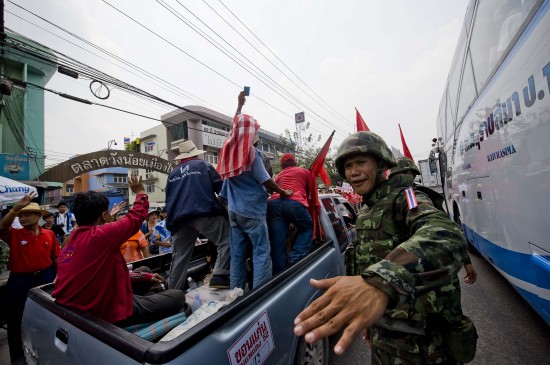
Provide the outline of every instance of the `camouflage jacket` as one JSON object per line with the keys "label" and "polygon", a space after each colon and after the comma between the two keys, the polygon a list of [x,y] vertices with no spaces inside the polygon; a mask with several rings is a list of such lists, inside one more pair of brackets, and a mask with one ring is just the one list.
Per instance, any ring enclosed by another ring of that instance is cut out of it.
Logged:
{"label": "camouflage jacket", "polygon": [[359,212],[357,222],[357,239],[354,243],[354,247],[346,258],[350,274],[361,274],[368,282],[382,290],[391,298],[385,317],[405,322],[409,327],[423,329],[426,324],[426,316],[431,313],[443,314],[450,322],[462,317],[460,301],[460,288],[457,274],[461,267],[466,245],[465,240],[458,226],[448,218],[444,212],[436,208],[428,196],[418,188],[414,188],[418,204],[417,208],[409,209],[404,191],[406,187],[412,186],[412,178],[402,175],[397,175],[382,183],[369,194],[363,197],[364,206]]}

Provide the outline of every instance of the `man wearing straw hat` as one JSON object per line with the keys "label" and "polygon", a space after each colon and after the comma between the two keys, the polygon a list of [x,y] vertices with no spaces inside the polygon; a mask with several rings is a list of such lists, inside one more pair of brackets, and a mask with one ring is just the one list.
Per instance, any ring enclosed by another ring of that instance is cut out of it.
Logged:
{"label": "man wearing straw hat", "polygon": [[174,160],[179,160],[179,164],[168,176],[166,188],[166,209],[168,214],[165,225],[172,234],[173,244],[173,253],[170,274],[168,280],[168,287],[172,289],[183,289],[187,279],[187,268],[192,255],[197,236],[202,234],[217,246],[217,258],[209,286],[213,288],[229,288],[230,245],[229,240],[229,225],[225,210],[218,201],[217,196],[222,187],[222,179],[211,164],[197,157],[207,152],[197,149],[193,141],[187,140],[179,144],[180,153]]}
{"label": "man wearing straw hat", "polygon": [[[55,277],[57,269],[57,259],[59,255],[59,245],[53,231],[40,227],[39,219],[48,212],[40,208],[39,204],[31,202],[37,194],[33,191],[24,196],[0,221],[0,238],[9,244],[10,250],[10,257],[9,261],[10,275],[5,289],[7,301],[6,306],[7,311],[8,339],[11,361],[13,363],[24,363],[21,335],[21,324],[24,307],[28,292],[33,287],[52,282]],[[23,228],[15,229],[11,227],[16,215]]]}

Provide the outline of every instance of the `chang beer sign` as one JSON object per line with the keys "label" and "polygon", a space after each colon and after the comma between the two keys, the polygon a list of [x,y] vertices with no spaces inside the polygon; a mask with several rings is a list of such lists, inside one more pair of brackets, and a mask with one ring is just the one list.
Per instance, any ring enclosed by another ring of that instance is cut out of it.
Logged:
{"label": "chang beer sign", "polygon": [[203,145],[209,146],[217,148],[222,148],[223,144],[225,141],[229,132],[220,129],[205,125],[203,125]]}
{"label": "chang beer sign", "polygon": [[1,176],[16,180],[29,180],[29,156],[22,154],[0,154],[0,176]]}

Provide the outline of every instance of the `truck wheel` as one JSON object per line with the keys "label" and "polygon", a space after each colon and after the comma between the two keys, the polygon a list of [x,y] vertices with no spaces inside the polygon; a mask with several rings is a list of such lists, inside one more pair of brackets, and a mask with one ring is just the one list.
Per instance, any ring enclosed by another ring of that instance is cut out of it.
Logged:
{"label": "truck wheel", "polygon": [[310,344],[305,341],[303,337],[301,337],[299,342],[294,364],[297,365],[327,365],[329,360],[329,343],[328,338],[323,339],[318,341],[313,344]]}

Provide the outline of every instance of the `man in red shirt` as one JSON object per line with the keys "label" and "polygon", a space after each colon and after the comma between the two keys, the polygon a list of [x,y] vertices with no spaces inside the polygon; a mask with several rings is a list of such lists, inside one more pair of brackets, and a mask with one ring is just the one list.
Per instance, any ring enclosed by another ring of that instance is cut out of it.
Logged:
{"label": "man in red shirt", "polygon": [[[36,192],[29,192],[0,220],[0,238],[9,244],[10,252],[9,264],[10,274],[5,289],[9,349],[12,363],[24,363],[23,351],[21,339],[21,324],[24,307],[28,292],[33,287],[52,282],[55,277],[57,260],[59,253],[59,245],[54,233],[50,230],[40,227],[39,222],[40,217],[47,212],[41,209],[37,203],[31,203],[32,199],[36,197]],[[16,215],[23,228],[15,229],[11,227]]]}
{"label": "man in red shirt", "polygon": [[[77,220],[78,228],[73,231],[66,246],[62,249],[59,261],[57,277],[52,295],[58,304],[76,308],[94,315],[108,322],[127,325],[155,321],[180,312],[185,304],[185,294],[179,290],[168,290],[145,296],[133,295],[127,265],[119,247],[138,231],[147,214],[149,203],[141,179],[136,176],[129,176],[129,188],[136,194],[136,199],[128,214],[116,222],[111,222],[112,218],[109,212],[107,198],[99,193],[91,191],[75,195],[73,210]],[[160,275],[141,273],[137,275],[142,279],[150,281],[160,281]]]}
{"label": "man in red shirt", "polygon": [[[296,160],[293,154],[288,153],[281,156],[280,163],[283,170],[276,176],[275,181],[282,189],[295,191],[290,197],[281,197],[278,193],[273,194],[268,202],[267,217],[271,247],[271,255],[273,266],[273,275],[296,263],[303,258],[310,252],[313,230],[313,221],[307,209],[308,205],[307,200],[312,176],[308,170],[297,166]],[[285,244],[289,229],[290,222],[296,227],[297,231],[296,241],[287,256]]]}

